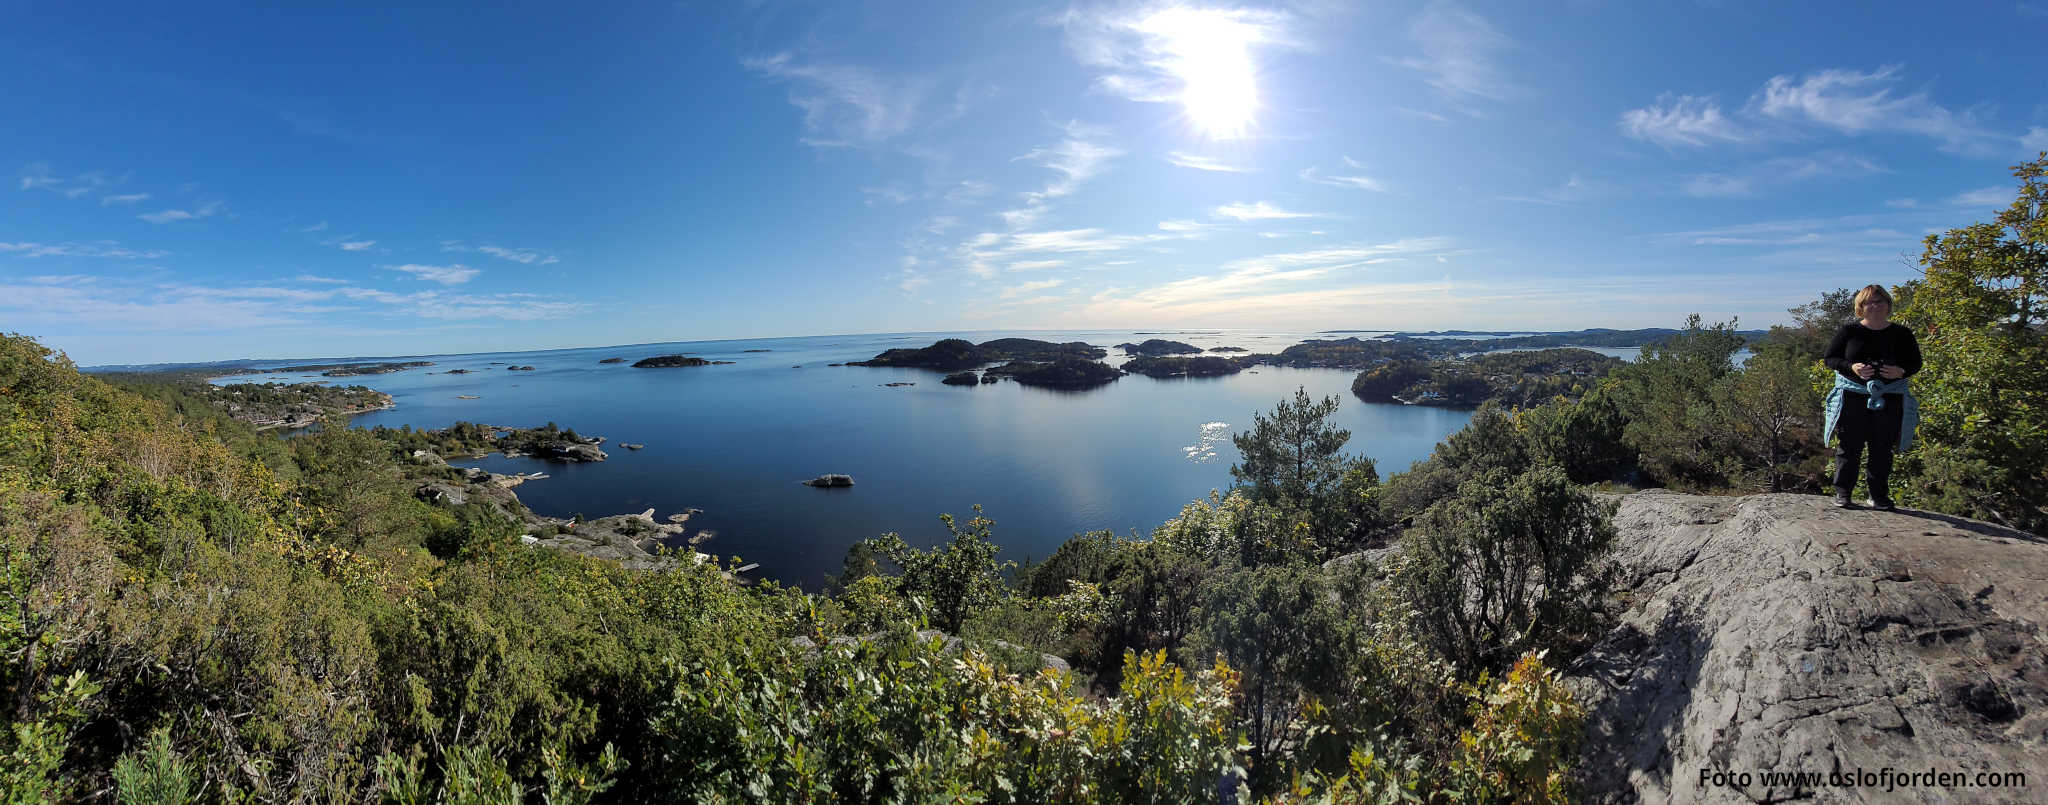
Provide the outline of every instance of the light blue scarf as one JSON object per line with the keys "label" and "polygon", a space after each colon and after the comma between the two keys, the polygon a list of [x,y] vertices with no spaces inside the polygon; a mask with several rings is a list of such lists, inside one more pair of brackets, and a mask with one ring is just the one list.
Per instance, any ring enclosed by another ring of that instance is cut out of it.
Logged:
{"label": "light blue scarf", "polygon": [[1886,381],[1875,379],[1862,383],[1852,381],[1838,373],[1834,373],[1835,381],[1825,400],[1823,446],[1829,442],[1843,408],[1845,391],[1868,395],[1866,407],[1872,410],[1881,410],[1885,404],[1883,394],[1901,394],[1903,398],[1902,420],[1895,452],[1904,452],[1911,446],[1918,419],[1917,400],[1910,392],[1908,378]]}

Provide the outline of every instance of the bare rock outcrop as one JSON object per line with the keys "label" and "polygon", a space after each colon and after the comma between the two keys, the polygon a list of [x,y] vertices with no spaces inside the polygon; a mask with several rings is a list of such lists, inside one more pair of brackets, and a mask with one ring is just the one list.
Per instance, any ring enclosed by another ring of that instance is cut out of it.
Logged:
{"label": "bare rock outcrop", "polygon": [[[1818,801],[2036,802],[2048,780],[2048,566],[2048,542],[2029,534],[1961,518],[1917,511],[1836,510],[1820,496],[1777,494],[1724,499],[1648,491],[1624,496],[1616,520],[1623,610],[1614,629],[1570,669],[1575,692],[1589,709],[1581,782],[1588,801],[1653,803]],[[1982,774],[2024,773],[2027,788],[1981,787]],[[1947,784],[1897,784],[1900,774],[1960,773]],[[1768,779],[1765,773],[1817,774],[1803,784]]]}

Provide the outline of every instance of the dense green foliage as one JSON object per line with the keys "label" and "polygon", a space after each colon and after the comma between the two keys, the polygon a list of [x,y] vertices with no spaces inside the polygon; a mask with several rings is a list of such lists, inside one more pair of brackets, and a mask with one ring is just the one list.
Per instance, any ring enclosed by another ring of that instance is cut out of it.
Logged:
{"label": "dense green foliage", "polygon": [[1115,381],[1124,374],[1121,370],[1090,359],[1070,356],[1046,362],[1017,360],[987,369],[985,374],[1009,377],[1020,384],[1057,389],[1076,389],[1093,387]]}
{"label": "dense green foliage", "polygon": [[2000,522],[2037,533],[2048,533],[2048,152],[2014,170],[2022,185],[2013,204],[1991,221],[1927,237],[1921,262],[1926,276],[1902,295],[1899,317],[1919,332],[1926,366],[1912,384],[1922,403],[1921,447],[1909,454],[1897,486],[1905,503]]}
{"label": "dense green foliage", "polygon": [[533,454],[545,455],[564,445],[589,443],[590,438],[580,435],[572,428],[565,429],[552,422],[533,428],[509,428],[459,421],[450,427],[436,430],[415,430],[408,425],[398,428],[376,427],[369,431],[376,439],[392,444],[406,455],[416,450],[423,450],[446,458],[459,456],[478,457],[494,452]]}
{"label": "dense green foliage", "polygon": [[1120,366],[1124,371],[1156,378],[1185,377],[1210,377],[1234,374],[1245,368],[1238,361],[1218,356],[1174,357],[1160,357],[1147,356],[1131,359]]}
{"label": "dense green foliage", "polygon": [[[1516,749],[1534,727],[1553,737],[1573,733],[1570,710],[1521,679],[1451,684],[1470,677],[1419,640],[1396,587],[1376,572],[1326,571],[1312,564],[1377,516],[1377,479],[1369,464],[1334,455],[1345,435],[1327,425],[1328,408],[1299,397],[1261,418],[1276,457],[1294,431],[1301,461],[1251,461],[1247,488],[1196,503],[1147,539],[1086,534],[1028,572],[1007,578],[987,520],[976,516],[931,549],[887,537],[862,544],[836,594],[734,585],[716,562],[642,570],[518,544],[516,523],[485,505],[449,509],[420,502],[413,486],[439,469],[407,462],[412,451],[502,447],[506,437],[479,425],[436,434],[329,426],[286,440],[258,434],[172,383],[129,391],[86,377],[30,340],[5,338],[0,370],[0,699],[15,704],[0,740],[0,781],[13,802],[92,797],[131,802],[326,800],[413,802],[588,802],[680,797],[698,801],[1203,801],[1240,784],[1271,797],[1393,788],[1444,801],[1469,798],[1461,779],[1549,779],[1570,766],[1570,753]],[[1073,671],[1038,670],[1040,652],[1067,657]],[[1548,701],[1539,722],[1524,700]]]}

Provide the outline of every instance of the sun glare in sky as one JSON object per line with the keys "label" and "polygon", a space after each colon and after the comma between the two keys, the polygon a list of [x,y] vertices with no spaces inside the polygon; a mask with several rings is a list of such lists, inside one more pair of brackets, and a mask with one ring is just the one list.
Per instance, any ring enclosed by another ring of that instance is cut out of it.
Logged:
{"label": "sun glare in sky", "polygon": [[1224,11],[1171,8],[1146,18],[1139,29],[1156,38],[1166,58],[1163,66],[1183,83],[1181,97],[1184,113],[1200,132],[1216,139],[1236,139],[1248,133],[1257,111],[1257,85],[1249,46],[1261,39],[1261,30]]}

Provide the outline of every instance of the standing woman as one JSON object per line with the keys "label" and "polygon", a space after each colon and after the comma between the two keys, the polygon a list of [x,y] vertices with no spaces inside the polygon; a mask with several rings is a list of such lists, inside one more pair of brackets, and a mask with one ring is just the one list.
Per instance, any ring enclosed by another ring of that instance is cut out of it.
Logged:
{"label": "standing woman", "polygon": [[1836,372],[1835,384],[1828,397],[1823,439],[1825,445],[1830,432],[1839,436],[1833,480],[1836,507],[1851,508],[1857,470],[1866,447],[1870,450],[1867,480],[1870,507],[1886,511],[1894,510],[1888,486],[1895,450],[1908,448],[1917,419],[1917,402],[1908,391],[1908,378],[1921,369],[1922,359],[1916,338],[1906,326],[1889,321],[1893,299],[1880,284],[1863,287],[1853,298],[1859,320],[1842,325],[1833,339],[1824,358],[1825,365]]}

